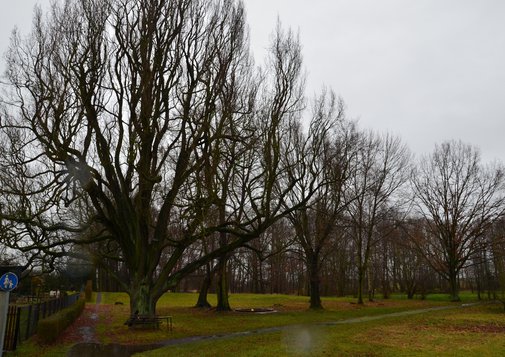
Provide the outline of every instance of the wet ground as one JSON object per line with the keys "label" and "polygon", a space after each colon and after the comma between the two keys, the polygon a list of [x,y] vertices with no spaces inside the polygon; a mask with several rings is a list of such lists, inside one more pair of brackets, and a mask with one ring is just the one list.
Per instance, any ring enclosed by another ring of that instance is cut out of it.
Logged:
{"label": "wet ground", "polygon": [[158,348],[163,347],[163,345],[127,345],[113,344],[85,343],[78,343],[71,348],[67,355],[71,357],[128,357],[134,354]]}
{"label": "wet ground", "polygon": [[[198,342],[208,340],[217,340],[250,335],[283,331],[287,331],[298,339],[309,330],[304,325],[289,325],[291,326],[273,327],[265,328],[254,330],[214,335],[206,336],[196,336],[163,341],[157,344],[140,345],[101,344],[94,342],[89,342],[79,343],[73,346],[66,356],[71,357],[127,357],[137,353],[172,345],[177,345]],[[325,326],[331,326],[343,324],[351,324],[391,317],[405,316],[419,314],[433,311],[460,308],[477,305],[477,304],[468,304],[444,306],[435,307],[384,314],[373,316],[367,316],[342,320],[311,324],[312,327],[322,328]],[[82,333],[90,339],[92,339],[91,331],[82,330]]]}
{"label": "wet ground", "polygon": [[134,354],[162,347],[166,344],[127,345],[115,344],[100,344],[95,332],[95,328],[101,315],[105,316],[110,313],[110,305],[101,305],[101,294],[98,292],[95,305],[87,304],[84,311],[73,326],[65,332],[66,336],[61,337],[64,339],[82,342],[76,344],[71,348],[67,354],[68,357],[128,357]]}

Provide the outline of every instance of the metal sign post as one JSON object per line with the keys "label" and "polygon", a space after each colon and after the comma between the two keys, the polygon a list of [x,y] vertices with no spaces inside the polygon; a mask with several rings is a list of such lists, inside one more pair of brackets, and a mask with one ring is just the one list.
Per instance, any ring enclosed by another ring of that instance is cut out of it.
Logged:
{"label": "metal sign post", "polygon": [[17,275],[11,272],[7,272],[0,277],[0,357],[3,355],[4,338],[5,336],[9,304],[9,298],[10,292],[17,287],[18,283],[18,279]]}

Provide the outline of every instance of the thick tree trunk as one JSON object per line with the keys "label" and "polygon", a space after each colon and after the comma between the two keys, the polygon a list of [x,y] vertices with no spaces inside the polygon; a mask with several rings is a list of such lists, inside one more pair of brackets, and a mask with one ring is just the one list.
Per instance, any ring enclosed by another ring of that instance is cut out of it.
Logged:
{"label": "thick tree trunk", "polygon": [[383,285],[383,299],[389,299],[390,297],[389,285],[386,281]]}
{"label": "thick tree trunk", "polygon": [[364,304],[363,299],[363,292],[364,274],[364,269],[361,267],[359,267],[358,272],[358,304]]}
{"label": "thick tree trunk", "polygon": [[212,275],[211,270],[209,264],[207,264],[206,269],[206,273],[202,283],[202,285],[200,289],[198,299],[196,304],[195,307],[202,308],[209,308],[212,306],[211,305],[208,301],[207,297],[208,295],[208,291],[212,282]]}
{"label": "thick tree trunk", "polygon": [[482,299],[481,294],[481,281],[478,277],[478,279],[476,279],[476,288],[477,292],[478,300],[481,300]]}
{"label": "thick tree trunk", "polygon": [[227,257],[223,256],[219,260],[217,288],[217,302],[216,311],[231,311],[231,308],[229,302],[228,286],[227,263]]}
{"label": "thick tree trunk", "polygon": [[368,296],[368,300],[371,302],[375,301],[374,300],[374,289],[372,275],[371,270],[370,268],[367,274],[367,278]]}
{"label": "thick tree trunk", "polygon": [[407,286],[407,298],[409,299],[413,299],[414,296],[416,291],[416,284],[414,283],[409,283]]}
{"label": "thick tree trunk", "polygon": [[130,297],[130,310],[132,314],[145,315],[155,315],[156,309],[156,304],[158,299],[154,297],[153,293],[148,284],[142,283],[144,284],[133,284],[132,288],[129,293]]}
{"label": "thick tree trunk", "polygon": [[457,274],[454,270],[454,272],[450,272],[449,280],[450,288],[450,297],[451,301],[456,302],[461,301],[460,297],[459,296],[459,288],[457,278]]}
{"label": "thick tree trunk", "polygon": [[320,289],[319,268],[318,259],[315,255],[309,258],[309,283],[310,305],[310,309],[323,309],[320,295]]}

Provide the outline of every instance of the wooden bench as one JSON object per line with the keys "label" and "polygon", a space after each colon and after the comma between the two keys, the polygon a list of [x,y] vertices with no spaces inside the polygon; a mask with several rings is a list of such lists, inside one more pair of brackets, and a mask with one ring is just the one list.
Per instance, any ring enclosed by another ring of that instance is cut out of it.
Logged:
{"label": "wooden bench", "polygon": [[147,315],[143,315],[133,314],[124,324],[132,327],[142,326],[147,327],[152,326],[159,329],[161,323],[165,321],[168,331],[172,331],[173,327],[172,324],[172,316]]}

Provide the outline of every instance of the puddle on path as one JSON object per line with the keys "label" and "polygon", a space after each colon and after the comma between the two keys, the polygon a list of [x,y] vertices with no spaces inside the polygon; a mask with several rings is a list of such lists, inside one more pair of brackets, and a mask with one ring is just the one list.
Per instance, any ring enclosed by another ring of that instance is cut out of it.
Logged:
{"label": "puddle on path", "polygon": [[135,345],[105,344],[94,343],[78,343],[71,348],[67,354],[67,357],[127,357],[137,353],[155,349],[164,346],[159,344],[145,345]]}

